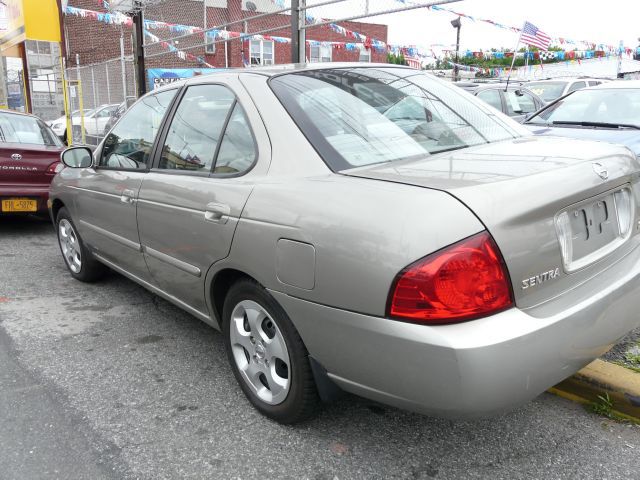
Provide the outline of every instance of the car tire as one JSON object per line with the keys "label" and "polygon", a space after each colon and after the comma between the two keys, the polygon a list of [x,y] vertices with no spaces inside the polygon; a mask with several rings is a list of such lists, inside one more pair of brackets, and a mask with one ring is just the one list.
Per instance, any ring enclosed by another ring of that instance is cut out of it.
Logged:
{"label": "car tire", "polygon": [[107,270],[107,267],[97,261],[86,247],[79,234],[66,208],[62,207],[59,211],[56,218],[56,230],[58,239],[58,243],[65,263],[72,277],[83,282],[94,282],[103,277]]}
{"label": "car tire", "polygon": [[309,355],[301,338],[284,310],[263,287],[254,281],[247,279],[242,279],[233,284],[225,299],[223,310],[223,329],[227,356],[237,381],[247,398],[258,411],[269,418],[283,424],[291,424],[301,422],[315,415],[320,403],[309,360]]}

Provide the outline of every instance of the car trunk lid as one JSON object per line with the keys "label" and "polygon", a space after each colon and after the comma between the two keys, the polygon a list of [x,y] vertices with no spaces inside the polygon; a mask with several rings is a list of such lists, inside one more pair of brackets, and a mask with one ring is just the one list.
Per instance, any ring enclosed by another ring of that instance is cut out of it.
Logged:
{"label": "car trunk lid", "polygon": [[[545,137],[526,137],[508,141],[488,144],[434,155],[423,159],[381,164],[341,172],[348,175],[414,185],[444,191],[454,196],[472,210],[495,239],[505,259],[510,275],[516,303],[521,308],[530,308],[574,288],[620,259],[638,244],[637,202],[640,197],[638,162],[628,149],[603,143]],[[618,217],[625,214],[625,202],[628,207],[628,232],[620,232]]]}
{"label": "car trunk lid", "polygon": [[39,145],[31,145],[16,143],[0,143],[0,185],[38,185],[50,183],[53,174],[46,172],[50,165],[59,160],[62,149],[61,147]]}

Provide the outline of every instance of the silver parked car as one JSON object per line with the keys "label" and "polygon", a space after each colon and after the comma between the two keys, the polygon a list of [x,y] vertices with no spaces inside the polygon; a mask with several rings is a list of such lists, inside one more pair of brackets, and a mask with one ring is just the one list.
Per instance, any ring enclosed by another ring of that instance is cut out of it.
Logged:
{"label": "silver parked car", "polygon": [[455,86],[409,68],[380,64],[324,64],[317,66],[226,71],[173,84],[143,97],[125,113],[93,155],[80,146],[62,154],[66,167],[52,182],[50,204],[63,256],[72,276],[85,282],[98,279],[107,265],[223,332],[232,369],[247,398],[261,413],[286,424],[312,415],[319,402],[343,390],[406,409],[449,417],[482,416],[524,403],[587,364],[640,323],[636,308],[640,281],[639,161],[624,147],[586,141],[532,136],[524,127]]}

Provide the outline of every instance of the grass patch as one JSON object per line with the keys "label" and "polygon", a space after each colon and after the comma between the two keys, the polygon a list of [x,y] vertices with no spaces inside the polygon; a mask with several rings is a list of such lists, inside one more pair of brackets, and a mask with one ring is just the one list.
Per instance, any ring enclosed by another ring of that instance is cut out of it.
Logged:
{"label": "grass patch", "polygon": [[640,366],[640,354],[636,354],[626,353],[625,356],[625,360],[630,363]]}
{"label": "grass patch", "polygon": [[599,414],[608,418],[612,418],[613,412],[613,403],[610,398],[608,392],[603,395],[598,395],[598,401],[591,403],[590,407],[593,413]]}

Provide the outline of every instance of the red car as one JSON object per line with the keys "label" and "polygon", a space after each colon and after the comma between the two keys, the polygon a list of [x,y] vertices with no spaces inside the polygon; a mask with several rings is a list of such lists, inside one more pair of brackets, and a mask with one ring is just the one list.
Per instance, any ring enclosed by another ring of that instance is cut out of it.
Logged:
{"label": "red car", "polygon": [[0,215],[13,214],[32,214],[47,215],[47,204],[50,182],[57,172],[64,168],[60,161],[60,154],[64,149],[64,145],[43,121],[36,116],[6,111],[0,111]]}

